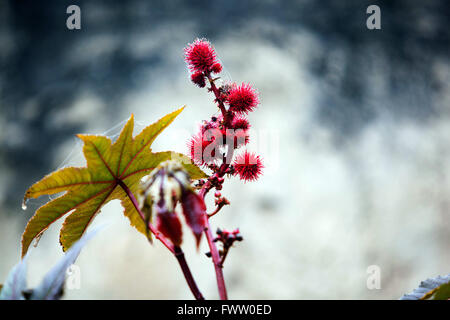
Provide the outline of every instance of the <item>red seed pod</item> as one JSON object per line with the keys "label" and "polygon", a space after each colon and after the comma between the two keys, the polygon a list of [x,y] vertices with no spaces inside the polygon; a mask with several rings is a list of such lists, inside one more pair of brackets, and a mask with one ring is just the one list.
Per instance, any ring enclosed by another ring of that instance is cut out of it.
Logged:
{"label": "red seed pod", "polygon": [[260,157],[252,153],[247,151],[235,158],[233,165],[235,169],[235,174],[239,174],[240,179],[246,181],[253,181],[257,179],[262,172],[263,167],[262,161]]}
{"label": "red seed pod", "polygon": [[192,136],[188,143],[189,154],[193,162],[199,166],[204,164],[205,162],[203,158],[203,152],[207,145],[209,145],[209,142],[205,141],[203,141],[201,133],[196,135]]}
{"label": "red seed pod", "polygon": [[186,222],[191,229],[194,234],[197,243],[197,247],[199,246],[200,240],[203,232],[206,225],[205,218],[206,206],[202,198],[198,194],[193,191],[189,190],[185,190],[182,195],[181,201],[183,212],[184,217],[185,215]]}
{"label": "red seed pod", "polygon": [[248,120],[248,119],[243,116],[237,116],[233,119],[232,124],[232,128],[236,130],[241,129],[245,131],[249,129],[250,129],[251,126]]}
{"label": "red seed pod", "polygon": [[230,105],[230,110],[238,114],[246,114],[251,111],[255,109],[259,103],[258,94],[256,90],[249,84],[242,83],[240,86],[234,85],[229,92],[227,96],[226,102]]}
{"label": "red seed pod", "polygon": [[195,84],[201,88],[205,87],[206,86],[205,77],[203,73],[204,72],[196,72],[191,75],[191,81]]}
{"label": "red seed pod", "polygon": [[214,162],[220,154],[216,152],[220,144],[218,139],[219,133],[216,133],[216,129],[211,129],[205,130],[202,128],[200,132],[192,137],[188,142],[189,154],[192,160],[195,164],[200,165],[210,164]]}
{"label": "red seed pod", "polygon": [[184,50],[185,58],[186,63],[188,64],[188,68],[193,72],[210,72],[215,64],[218,63],[215,51],[211,44],[207,40],[203,39],[197,39],[192,43],[187,46]]}
{"label": "red seed pod", "polygon": [[212,69],[211,67],[212,72],[216,73],[216,74],[221,72],[222,70],[222,65],[219,63],[215,63],[212,67]]}
{"label": "red seed pod", "polygon": [[161,212],[157,214],[156,225],[157,230],[160,232],[173,243],[173,245],[177,246],[181,245],[182,241],[182,227],[179,219],[174,212]]}

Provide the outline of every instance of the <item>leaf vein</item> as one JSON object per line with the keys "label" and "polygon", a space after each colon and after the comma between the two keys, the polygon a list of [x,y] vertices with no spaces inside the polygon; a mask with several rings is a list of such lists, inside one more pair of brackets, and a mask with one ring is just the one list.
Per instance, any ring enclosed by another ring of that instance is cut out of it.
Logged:
{"label": "leaf vein", "polygon": [[59,186],[52,187],[41,190],[38,191],[41,192],[57,189],[74,186],[80,185],[99,184],[107,184],[112,183],[115,181],[113,180],[108,180],[106,181],[86,181],[73,183]]}
{"label": "leaf vein", "polygon": [[104,165],[105,165],[112,177],[116,178],[116,177],[111,169],[99,151],[96,145],[92,142],[90,142],[93,146],[100,159],[101,159]]}
{"label": "leaf vein", "polygon": [[[155,137],[159,135],[165,128],[164,126],[158,130],[153,136],[153,138],[149,139],[149,141],[142,146],[135,155],[134,155],[125,168],[122,172],[121,175],[122,176],[130,166],[132,163],[138,156],[147,146],[153,142],[154,138]],[[135,141],[136,140],[132,141],[135,142]]]}
{"label": "leaf vein", "polygon": [[86,225],[81,234],[85,234],[84,233],[91,222],[96,215],[96,214],[99,210],[104,204],[105,202],[115,189],[117,186],[117,184],[115,184],[111,189],[103,200],[102,200],[93,213],[90,218]]}
{"label": "leaf vein", "polygon": [[146,171],[152,170],[156,167],[153,167],[149,168],[145,168],[138,170],[135,171],[130,173],[125,176],[122,177],[121,180],[124,180],[129,177],[135,174]]}

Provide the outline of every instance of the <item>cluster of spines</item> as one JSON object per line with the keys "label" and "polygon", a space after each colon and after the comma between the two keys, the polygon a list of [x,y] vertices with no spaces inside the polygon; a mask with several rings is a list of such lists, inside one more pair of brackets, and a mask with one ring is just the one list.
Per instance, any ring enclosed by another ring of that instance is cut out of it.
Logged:
{"label": "cluster of spines", "polygon": [[[227,110],[221,109],[222,115],[218,117],[212,117],[210,121],[205,121],[198,132],[190,140],[188,144],[191,157],[195,164],[213,166],[219,160],[225,161],[220,150],[225,146],[229,148],[238,149],[249,142],[249,134],[250,124],[246,115],[256,109],[259,103],[258,92],[248,83],[237,84],[233,83],[219,87],[220,97],[216,97],[216,101],[224,107],[228,106]],[[212,79],[212,74],[219,74],[222,70],[222,66],[218,59],[213,46],[206,39],[197,39],[186,47],[184,51],[186,63],[191,74],[191,81],[201,88],[205,87],[208,80],[213,87],[215,79]],[[235,158],[232,164],[234,168],[233,172],[245,181],[254,181],[260,176],[263,166],[260,156],[246,151]],[[205,158],[205,150],[207,153]]]}

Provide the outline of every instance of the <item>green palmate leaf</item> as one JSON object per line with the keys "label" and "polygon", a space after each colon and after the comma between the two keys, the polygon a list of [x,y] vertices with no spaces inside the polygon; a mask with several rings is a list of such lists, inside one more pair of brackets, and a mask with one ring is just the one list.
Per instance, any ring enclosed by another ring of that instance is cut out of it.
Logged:
{"label": "green palmate leaf", "polygon": [[439,276],[435,278],[428,279],[422,282],[419,287],[409,294],[407,294],[400,298],[400,300],[450,300],[450,274],[445,276]]}
{"label": "green palmate leaf", "polygon": [[87,162],[87,167],[70,167],[59,170],[48,175],[30,187],[25,194],[24,203],[27,199],[66,191],[66,193],[39,208],[29,222],[22,237],[22,256],[26,253],[32,241],[39,236],[55,221],[69,213],[60,232],[60,240],[63,250],[67,250],[72,244],[80,238],[103,205],[112,200],[119,199],[131,224],[144,234],[148,234],[145,223],[118,182],[122,182],[135,194],[138,189],[141,178],[151,172],[160,162],[171,159],[180,160],[192,179],[198,179],[206,177],[205,173],[196,166],[184,155],[170,151],[153,153],[150,147],[155,138],[173,121],[184,108],[184,107],[165,116],[155,123],[147,127],[133,139],[134,120],[132,115],[125,125],[115,143],[106,137],[97,135],[77,135],[84,143],[83,152]]}

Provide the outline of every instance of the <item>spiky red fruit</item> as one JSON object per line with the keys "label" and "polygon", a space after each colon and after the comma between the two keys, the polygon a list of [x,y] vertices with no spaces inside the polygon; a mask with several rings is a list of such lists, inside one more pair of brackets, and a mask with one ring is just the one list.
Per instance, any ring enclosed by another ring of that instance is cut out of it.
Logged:
{"label": "spiky red fruit", "polygon": [[233,119],[231,127],[236,130],[241,129],[245,131],[251,128],[249,121],[244,117],[242,116],[237,116]]}
{"label": "spiky red fruit", "polygon": [[253,181],[257,179],[262,172],[263,166],[261,158],[253,153],[246,151],[244,153],[236,157],[235,161],[234,161],[233,165],[235,169],[235,174],[239,174],[240,179],[246,181]]}
{"label": "spiky red fruit", "polygon": [[216,74],[221,72],[222,70],[222,65],[220,63],[216,63],[212,66],[211,71],[215,73],[216,73]]}
{"label": "spiky red fruit", "polygon": [[203,140],[202,135],[201,133],[196,135],[192,136],[188,143],[189,153],[190,151],[190,156],[193,162],[198,165],[202,165],[205,163],[203,155],[203,153],[206,148],[211,142]]}
{"label": "spiky red fruit", "polygon": [[[213,129],[209,129],[205,131],[203,129],[197,134],[191,137],[188,143],[189,153],[192,160],[195,164],[200,165],[213,163],[219,155],[218,152],[216,152],[219,141],[216,141],[215,130]],[[220,132],[217,134],[220,135]]]}
{"label": "spiky red fruit", "polygon": [[205,77],[203,73],[204,72],[196,72],[191,75],[191,81],[195,84],[201,88],[205,87],[206,86]]}
{"label": "spiky red fruit", "polygon": [[187,46],[184,50],[185,60],[188,65],[189,69],[193,72],[211,72],[214,65],[218,63],[215,51],[211,44],[207,40],[203,39],[197,39],[192,43]]}
{"label": "spiky red fruit", "polygon": [[255,109],[259,103],[258,94],[254,88],[249,84],[242,83],[240,86],[234,85],[229,92],[226,101],[229,105],[231,111],[240,114],[246,114],[251,111]]}

